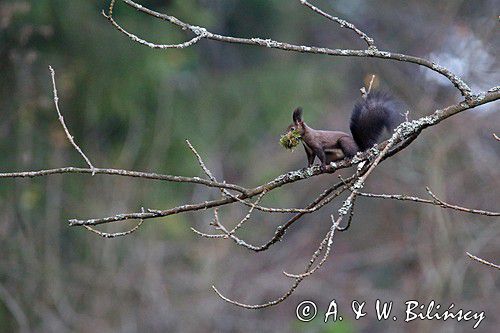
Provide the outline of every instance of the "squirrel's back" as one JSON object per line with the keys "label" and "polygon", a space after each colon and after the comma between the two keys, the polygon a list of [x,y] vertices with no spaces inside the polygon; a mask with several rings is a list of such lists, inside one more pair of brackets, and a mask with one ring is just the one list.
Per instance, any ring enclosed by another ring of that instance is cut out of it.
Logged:
{"label": "squirrel's back", "polygon": [[355,104],[351,117],[350,124],[350,129],[354,140],[362,152],[376,144],[385,127],[390,133],[403,119],[402,110],[400,105],[389,94],[380,92],[371,92],[365,99]]}

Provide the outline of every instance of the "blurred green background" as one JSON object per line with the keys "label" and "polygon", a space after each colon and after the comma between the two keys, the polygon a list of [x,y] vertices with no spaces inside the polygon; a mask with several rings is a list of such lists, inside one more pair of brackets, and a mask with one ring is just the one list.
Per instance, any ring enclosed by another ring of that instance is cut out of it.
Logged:
{"label": "blurred green background", "polygon": [[[228,241],[200,239],[189,230],[190,226],[209,231],[210,211],[146,221],[139,231],[125,238],[107,240],[80,228],[69,228],[67,219],[99,217],[140,210],[141,206],[158,209],[217,198],[219,192],[195,186],[98,175],[58,175],[43,178],[0,180],[0,332],[138,332],[249,332],[324,332],[471,331],[471,322],[377,322],[373,311],[357,322],[349,314],[341,324],[301,323],[295,318],[295,306],[305,298],[316,301],[322,314],[334,298],[347,313],[352,300],[366,300],[372,309],[376,298],[394,301],[402,314],[404,301],[414,299],[486,312],[486,319],[477,331],[495,332],[500,324],[498,314],[500,280],[498,273],[466,258],[465,251],[499,262],[500,256],[498,219],[467,215],[417,204],[359,199],[352,229],[336,238],[333,253],[327,264],[280,306],[254,312],[224,303],[209,287],[214,283],[225,295],[249,303],[261,303],[281,295],[291,283],[280,272],[301,270],[329,227],[329,215],[339,207],[334,203],[292,227],[284,240],[264,253],[250,253]],[[106,7],[106,1],[4,0],[0,3],[0,172],[86,165],[65,139],[53,105],[48,64],[55,68],[62,111],[73,136],[96,166],[185,175],[202,175],[184,139],[192,141],[218,179],[253,187],[282,173],[307,164],[302,148],[290,153],[279,147],[278,138],[291,120],[291,109],[303,105],[307,123],[313,127],[348,131],[349,111],[372,73],[377,75],[376,87],[393,93],[406,103],[412,120],[460,100],[456,90],[436,74],[410,64],[358,58],[336,58],[205,41],[184,50],[153,50],[134,43],[114,29],[99,12]],[[433,59],[464,77],[476,92],[499,84],[498,2],[491,0],[313,1],[328,12],[344,17],[374,37],[379,48]],[[424,196],[427,184],[444,200],[474,208],[498,210],[500,147],[491,134],[498,130],[498,102],[460,114],[423,133],[416,143],[381,166],[367,183],[367,190],[379,193],[403,193]],[[150,8],[173,15],[214,32],[236,36],[271,38],[298,44],[348,48],[365,48],[358,36],[309,11],[297,1],[259,0],[139,1]],[[115,19],[130,31],[155,43],[182,42],[188,37],[185,33],[116,2]],[[285,187],[265,197],[265,206],[300,207],[338,178],[331,175]],[[240,236],[259,244],[269,239],[287,216],[256,213]],[[230,226],[246,214],[245,209],[236,205],[220,210],[221,218]],[[99,227],[106,231],[121,231],[134,226],[133,222]]]}

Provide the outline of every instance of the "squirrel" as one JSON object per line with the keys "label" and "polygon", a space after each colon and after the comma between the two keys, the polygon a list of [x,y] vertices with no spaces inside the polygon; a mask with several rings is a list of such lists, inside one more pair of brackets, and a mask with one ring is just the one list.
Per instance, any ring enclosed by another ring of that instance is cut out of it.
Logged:
{"label": "squirrel", "polygon": [[350,124],[350,129],[352,136],[344,132],[336,131],[317,130],[310,127],[303,121],[303,111],[301,107],[296,108],[293,113],[293,122],[287,129],[287,135],[297,135],[305,148],[308,162],[308,168],[312,166],[316,157],[318,157],[321,163],[320,167],[323,172],[326,168],[326,165],[332,162],[340,160],[346,157],[350,158],[356,155],[357,152],[364,151],[376,144],[385,127],[390,133],[403,120],[403,116],[398,110],[398,104],[390,95],[380,92],[372,92],[365,96],[363,100],[355,104],[351,115]]}

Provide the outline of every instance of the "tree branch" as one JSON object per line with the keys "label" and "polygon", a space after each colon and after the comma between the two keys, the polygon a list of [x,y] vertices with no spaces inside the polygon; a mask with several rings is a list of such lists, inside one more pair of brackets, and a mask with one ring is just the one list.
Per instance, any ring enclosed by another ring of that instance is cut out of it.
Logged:
{"label": "tree branch", "polygon": [[[190,31],[196,36],[220,42],[241,44],[257,46],[295,52],[327,55],[334,56],[369,57],[411,63],[425,67],[442,75],[448,79],[460,92],[467,100],[473,96],[470,87],[457,75],[448,69],[429,60],[422,58],[393,52],[381,51],[373,47],[366,50],[332,49],[323,47],[297,45],[270,39],[256,38],[246,38],[227,36],[210,32],[206,28],[193,25],[167,14],[163,14],[147,8],[131,0],[122,0],[126,4],[139,11],[158,19],[166,21],[184,30]],[[110,8],[107,17],[112,17],[112,11],[115,1],[111,1]],[[131,40],[139,42],[136,38]],[[345,26],[354,30],[346,24]]]}
{"label": "tree branch", "polygon": [[434,200],[425,199],[413,196],[404,195],[398,194],[385,194],[363,193],[358,193],[359,196],[367,197],[372,198],[391,199],[405,201],[410,201],[414,202],[430,204],[444,208],[448,208],[459,211],[474,214],[489,216],[500,216],[500,212],[494,212],[463,207],[462,206],[452,205],[443,201],[438,198],[432,193],[428,187],[426,187],[427,192],[431,195]]}
{"label": "tree branch", "polygon": [[376,49],[376,47],[373,38],[369,37],[366,33],[363,32],[357,28],[351,23],[345,20],[338,17],[333,16],[323,11],[317,7],[305,0],[300,0],[301,3],[320,15],[330,20],[339,24],[343,28],[347,28],[352,30],[362,38],[366,42],[368,47],[372,49]]}
{"label": "tree branch", "polygon": [[68,140],[78,153],[83,157],[85,161],[92,171],[92,175],[96,174],[95,173],[95,168],[92,164],[88,157],[84,154],[80,147],[78,146],[74,140],[74,137],[70,133],[65,123],[64,118],[61,113],[59,107],[58,101],[59,101],[56,84],[55,77],[55,72],[53,68],[49,65],[49,69],[51,76],[53,88],[53,96],[55,108],[57,112],[59,121],[64,130],[65,133]]}
{"label": "tree branch", "polygon": [[479,262],[490,267],[496,268],[496,269],[500,270],[500,265],[495,264],[485,260],[473,255],[468,252],[465,253],[470,257],[470,258]]}
{"label": "tree branch", "polygon": [[[73,219],[69,221],[71,226],[84,225],[93,225],[121,221],[131,219],[146,219],[162,217],[185,212],[212,208],[251,198],[260,194],[265,190],[268,192],[288,184],[303,180],[326,173],[332,173],[336,171],[370,159],[380,152],[378,148],[388,145],[386,141],[363,153],[350,160],[345,160],[329,165],[324,172],[317,166],[310,168],[293,171],[283,174],[264,184],[248,190],[231,184],[219,183],[194,177],[185,177],[164,175],[160,178],[171,181],[186,182],[227,189],[240,190],[241,194],[234,198],[230,197],[194,204],[188,204],[165,210],[150,211],[145,213],[129,213],[101,218],[83,220]],[[431,115],[400,124],[399,128],[400,134],[394,138],[393,147],[382,160],[406,148],[420,133],[423,129],[435,125],[457,113],[500,99],[500,90],[496,87],[486,92],[476,95],[468,101],[461,102],[436,111]],[[37,172],[8,173],[0,174],[0,178],[40,176],[49,173],[58,173],[93,172],[89,169],[63,168],[56,170],[44,170]],[[105,173],[141,177],[140,173],[122,170],[104,169],[95,168],[94,173]]]}

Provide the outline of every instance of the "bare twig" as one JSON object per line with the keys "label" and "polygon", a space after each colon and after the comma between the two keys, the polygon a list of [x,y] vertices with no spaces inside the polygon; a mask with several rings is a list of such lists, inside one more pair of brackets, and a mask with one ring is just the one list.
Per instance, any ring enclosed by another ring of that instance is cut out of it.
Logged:
{"label": "bare twig", "polygon": [[391,199],[405,201],[412,201],[414,202],[430,204],[444,208],[448,208],[463,212],[488,216],[500,216],[500,212],[494,212],[476,209],[472,209],[450,204],[443,201],[438,198],[426,187],[428,193],[432,196],[434,200],[425,199],[413,196],[397,194],[385,194],[363,193],[361,192],[357,194],[364,197],[387,199]]}
{"label": "bare twig", "polygon": [[258,197],[254,204],[253,203],[247,214],[229,233],[231,235],[235,233],[238,229],[242,227],[245,222],[249,219],[250,219],[252,213],[256,206],[257,205],[258,205],[261,200],[266,193],[266,191],[263,191]]}
{"label": "bare twig", "polygon": [[236,191],[242,193],[246,193],[248,189],[234,184],[214,182],[197,177],[192,177],[178,176],[154,173],[126,170],[122,169],[100,168],[88,169],[90,168],[65,167],[60,168],[50,169],[35,171],[12,172],[4,173],[0,173],[0,178],[29,178],[40,177],[57,174],[76,174],[80,173],[85,174],[101,174],[145,179],[160,180],[169,182],[190,183],[216,188],[223,188]]}
{"label": "bare twig", "polygon": [[207,238],[213,238],[226,239],[230,238],[225,234],[212,234],[204,233],[192,227],[190,227],[190,231],[191,230],[196,234],[202,237]]}
{"label": "bare twig", "polygon": [[102,11],[102,15],[107,18],[110,22],[116,29],[124,34],[128,37],[133,41],[138,43],[149,47],[155,49],[182,49],[191,46],[195,44],[206,36],[203,33],[198,35],[187,41],[183,43],[175,44],[157,44],[144,40],[133,34],[129,32],[122,27],[114,20],[112,16],[113,10],[115,4],[115,0],[111,0],[108,11],[109,15]]}
{"label": "bare twig", "polygon": [[[195,233],[199,235],[200,236],[207,238],[219,238],[228,239],[229,237],[229,233],[217,234],[212,234],[204,233],[192,227],[190,229]],[[214,211],[214,217],[210,223],[210,225],[214,226],[214,228],[218,230],[222,230],[223,228],[224,227],[219,224],[218,209],[219,208],[214,208],[213,213]]]}
{"label": "bare twig", "polygon": [[83,152],[74,140],[74,137],[70,133],[66,125],[63,117],[60,111],[58,102],[59,100],[57,92],[55,77],[55,72],[53,68],[49,65],[49,70],[50,70],[53,88],[53,94],[55,107],[58,115],[58,119],[61,124],[68,139],[71,144],[76,150],[83,158],[92,171],[92,175],[96,174],[95,173],[95,168],[89,159]]}
{"label": "bare twig", "polygon": [[500,270],[500,265],[495,264],[485,260],[473,255],[468,252],[465,253],[470,257],[470,258],[479,262],[490,267],[496,268],[496,269]]}
{"label": "bare twig", "polygon": [[[311,267],[325,246],[326,244],[326,249],[324,255],[318,264],[313,268],[301,274],[291,274],[284,271],[283,272],[284,275],[291,278],[303,278],[307,277],[311,275],[323,265],[326,261],[329,255],[333,241],[334,233],[338,226],[338,223],[332,223],[332,226],[320,244],[318,248],[313,254],[309,262],[312,265],[308,266]],[[333,215],[332,218],[333,220]]]}
{"label": "bare twig", "polygon": [[[368,89],[367,89],[364,87],[363,87],[360,89],[362,97],[362,98],[366,99],[370,93],[371,92],[373,83],[376,76],[377,75],[372,75],[371,79],[369,83]],[[408,121],[408,119],[405,120]]]}
{"label": "bare twig", "polygon": [[196,157],[199,164],[205,173],[212,181],[216,181],[216,179],[211,172],[206,166],[204,162],[201,157],[197,151],[190,142],[189,140],[186,140],[187,145]]}
{"label": "bare twig", "polygon": [[297,288],[304,278],[299,278],[295,280],[295,281],[287,292],[277,299],[261,304],[246,304],[241,302],[235,301],[225,296],[212,284],[212,288],[219,297],[225,301],[229,303],[243,308],[250,309],[260,309],[265,308],[276,305],[282,302],[288,298]]}
{"label": "bare twig", "polygon": [[[213,225],[219,230],[228,231],[223,234],[216,234],[216,235],[204,233],[196,229],[191,227],[190,229],[194,232],[200,236],[208,238],[222,238],[226,239],[231,237],[236,231],[242,227],[245,222],[249,220],[255,207],[265,194],[265,191],[260,194],[255,202],[246,215],[238,222],[234,228],[229,231],[222,225],[220,224],[218,215],[217,208],[214,208],[214,218],[211,223]],[[242,244],[242,241],[237,238],[231,238],[238,243]]]}
{"label": "bare twig", "polygon": [[[275,305],[280,303],[287,299],[296,289],[301,282],[307,277],[311,275],[319,269],[326,261],[331,251],[331,247],[333,243],[333,237],[336,229],[340,230],[338,226],[344,214],[339,211],[340,216],[336,221],[332,214],[332,225],[330,229],[319,245],[318,249],[314,252],[306,266],[304,273],[300,274],[291,274],[283,271],[284,275],[295,279],[295,281],[289,289],[288,291],[278,298],[263,304],[247,304],[233,300],[221,294],[215,286],[212,286],[217,295],[227,302],[248,309],[259,309]],[[319,263],[313,268],[311,268],[325,247],[326,246],[325,252]]]}
{"label": "bare twig", "polygon": [[[145,213],[134,213],[120,214],[104,218],[83,220],[73,219],[68,222],[73,226],[80,225],[93,225],[105,223],[116,222],[131,219],[147,219],[167,216],[184,212],[212,208],[237,202],[237,200],[230,197],[193,204],[188,204],[165,210],[150,211]],[[258,195],[265,191],[269,192],[282,186],[306,179],[321,174],[318,166],[311,171],[300,170],[286,173],[277,177],[273,180],[264,184],[249,190],[239,195],[239,199],[247,199]],[[215,183],[212,181],[205,180],[195,177],[185,177],[189,182],[201,184],[210,184],[220,188],[229,188],[225,183]],[[326,172],[332,172],[340,167],[344,168],[352,164],[349,160],[338,164],[336,169],[331,168]],[[11,174],[5,176],[11,176]]]}
{"label": "bare twig", "polygon": [[[214,211],[214,218],[212,222],[212,223],[217,230],[220,230],[224,233],[220,235],[225,239],[229,239],[233,240],[236,244],[253,250],[254,246],[250,244],[247,243],[228,231],[228,230],[220,221],[217,208],[215,208]],[[194,232],[202,236],[210,238],[221,238],[221,237],[211,237],[215,235],[205,234],[191,228]]]}
{"label": "bare twig", "polygon": [[[210,32],[205,28],[189,24],[171,15],[163,14],[147,8],[131,0],[122,0],[126,4],[139,11],[158,19],[166,21],[184,30],[190,31],[196,36],[201,36],[207,39],[227,43],[244,44],[304,53],[321,54],[333,56],[369,57],[413,63],[425,67],[438,73],[446,77],[460,92],[468,101],[473,98],[470,87],[458,76],[446,68],[426,59],[413,56],[385,51],[381,51],[373,47],[366,50],[333,49],[321,47],[306,46],[298,45],[277,41],[271,39],[253,38],[246,38],[227,36]],[[112,12],[107,15],[112,17]]]}
{"label": "bare twig", "polygon": [[[144,220],[140,219],[138,224],[130,230],[123,232],[110,233],[102,232],[90,226],[84,225],[85,228],[90,231],[104,238],[114,238],[129,235],[138,230],[141,225],[143,224]],[[144,208],[142,208],[142,212],[144,212]]]}
{"label": "bare twig", "polygon": [[409,115],[410,111],[408,110],[407,110],[403,113],[400,114],[403,116],[404,116],[406,122],[410,121],[409,120]]}
{"label": "bare twig", "polygon": [[449,204],[445,202],[440,199],[433,193],[431,191],[428,186],[426,189],[429,194],[440,206],[445,208],[449,208],[460,211],[470,213],[483,215],[490,216],[500,216],[500,212],[491,212],[482,210],[472,209],[467,208],[459,206]]}
{"label": "bare twig", "polygon": [[113,238],[120,237],[132,234],[134,232],[141,226],[144,221],[143,219],[140,219],[138,224],[130,230],[122,232],[110,233],[103,232],[93,228],[93,227],[85,225],[84,226],[86,229],[104,238]]}
{"label": "bare twig", "polygon": [[309,8],[313,11],[330,20],[339,24],[343,28],[347,28],[354,31],[357,34],[366,42],[369,48],[376,49],[376,47],[373,39],[357,28],[351,23],[345,20],[338,17],[333,16],[323,11],[317,7],[305,0],[300,0],[301,3]]}

